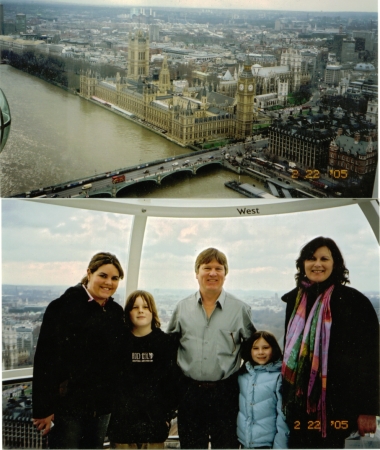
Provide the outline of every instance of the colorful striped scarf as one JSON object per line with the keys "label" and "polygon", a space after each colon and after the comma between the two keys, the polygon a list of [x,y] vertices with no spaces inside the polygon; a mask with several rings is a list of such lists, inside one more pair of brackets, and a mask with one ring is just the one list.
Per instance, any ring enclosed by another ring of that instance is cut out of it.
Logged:
{"label": "colorful striped scarf", "polygon": [[330,306],[330,300],[334,284],[318,296],[306,321],[307,290],[300,288],[297,295],[295,306],[288,325],[282,369],[283,383],[283,403],[284,413],[293,404],[304,408],[306,398],[306,410],[308,414],[316,412],[321,423],[322,436],[326,437],[327,420],[326,415],[326,396],[328,353],[332,320]]}

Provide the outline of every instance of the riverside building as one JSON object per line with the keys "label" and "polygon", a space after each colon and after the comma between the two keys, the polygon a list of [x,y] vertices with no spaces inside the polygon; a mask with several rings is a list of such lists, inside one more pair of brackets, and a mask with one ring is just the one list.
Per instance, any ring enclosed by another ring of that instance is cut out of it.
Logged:
{"label": "riverside building", "polygon": [[238,78],[238,93],[235,98],[207,90],[205,86],[200,92],[191,91],[186,87],[181,95],[174,93],[170,78],[170,74],[166,57],[165,56],[157,82],[149,77],[149,37],[140,30],[129,36],[128,67],[128,78],[121,78],[118,74],[115,79],[99,80],[94,72],[89,71],[80,76],[80,95],[88,99],[96,98],[109,103],[162,130],[168,138],[183,146],[199,144],[209,141],[230,138],[236,138],[243,139],[252,134],[254,96],[256,91],[255,80],[248,60]]}
{"label": "riverside building", "polygon": [[[9,391],[3,389],[3,396],[8,398],[6,405],[3,404],[3,418],[2,440],[3,448],[24,448],[48,448],[48,436],[43,436],[33,424],[32,415],[32,402],[31,395],[26,395],[24,387],[20,389],[10,388]],[[30,391],[30,381],[26,387]]]}
{"label": "riverside building", "polygon": [[375,172],[377,165],[377,161],[378,147],[376,131],[373,130],[361,140],[360,132],[355,132],[354,136],[343,135],[343,128],[338,129],[337,137],[331,142],[329,150],[329,170],[338,170],[345,169],[349,177],[355,176],[361,178],[368,173]]}
{"label": "riverside building", "polygon": [[[343,161],[348,157],[357,159],[356,167],[362,167],[360,160],[366,161],[364,165],[372,171],[376,169],[377,143],[372,142],[377,139],[375,131],[376,126],[369,121],[353,118],[343,112],[340,107],[328,114],[310,114],[306,116],[298,115],[290,115],[286,118],[275,119],[269,129],[269,151],[278,157],[296,163],[300,168],[325,170],[336,167],[347,168],[339,163]],[[363,169],[354,169],[355,162],[352,162],[353,166],[349,169],[363,175]],[[371,143],[367,142],[367,136],[371,136]],[[348,151],[353,145],[356,150]],[[358,144],[353,144],[355,138]],[[338,141],[338,148],[335,147]],[[335,139],[337,135],[340,139]]]}
{"label": "riverside building", "polygon": [[305,75],[301,70],[301,57],[298,50],[288,49],[283,53],[282,66],[266,68],[254,66],[247,59],[239,74],[227,77],[225,93],[214,92],[205,86],[199,91],[185,87],[182,94],[175,93],[175,89],[170,81],[170,74],[166,57],[164,59],[158,80],[149,76],[149,36],[140,30],[129,35],[128,54],[128,78],[122,78],[118,75],[113,79],[100,80],[95,73],[90,71],[80,74],[80,95],[88,99],[99,99],[117,107],[145,122],[159,128],[170,139],[183,146],[201,144],[205,142],[226,139],[243,139],[252,134],[252,127],[255,116],[254,101],[256,93],[260,93],[281,92],[282,97],[299,88]]}

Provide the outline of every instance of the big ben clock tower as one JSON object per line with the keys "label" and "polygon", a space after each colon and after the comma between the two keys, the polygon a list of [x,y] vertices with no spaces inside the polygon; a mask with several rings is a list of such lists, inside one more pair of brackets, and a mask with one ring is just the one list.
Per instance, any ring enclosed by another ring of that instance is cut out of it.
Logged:
{"label": "big ben clock tower", "polygon": [[253,116],[254,97],[256,89],[255,83],[255,79],[252,72],[251,64],[247,58],[244,64],[244,68],[239,77],[238,81],[236,98],[237,96],[236,115],[236,128],[235,137],[238,139],[243,139],[252,134]]}

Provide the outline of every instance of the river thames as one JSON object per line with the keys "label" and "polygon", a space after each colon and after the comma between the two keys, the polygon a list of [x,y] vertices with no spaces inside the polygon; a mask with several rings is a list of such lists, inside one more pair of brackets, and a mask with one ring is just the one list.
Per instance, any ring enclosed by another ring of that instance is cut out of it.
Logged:
{"label": "river thames", "polygon": [[[6,197],[38,188],[60,183],[141,163],[191,152],[189,148],[184,148],[112,112],[98,106],[82,98],[7,65],[0,65],[0,86],[8,99],[12,118],[11,129],[8,141],[0,156],[1,196]],[[205,168],[196,177],[187,172],[179,174],[167,180],[159,187],[137,186],[128,192],[128,197],[189,198],[242,198],[240,194],[225,187],[223,182],[233,180],[250,183],[254,180],[247,176],[241,176],[216,166]],[[255,181],[256,186],[261,186]]]}

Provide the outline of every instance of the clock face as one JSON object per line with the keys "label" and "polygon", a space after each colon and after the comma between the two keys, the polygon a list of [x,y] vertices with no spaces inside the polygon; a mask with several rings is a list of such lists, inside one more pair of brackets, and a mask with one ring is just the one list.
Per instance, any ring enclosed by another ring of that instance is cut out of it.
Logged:
{"label": "clock face", "polygon": [[244,89],[244,85],[242,84],[241,85],[240,83],[239,88],[241,91]]}
{"label": "clock face", "polygon": [[251,91],[253,90],[253,86],[251,83],[248,87],[248,90]]}

